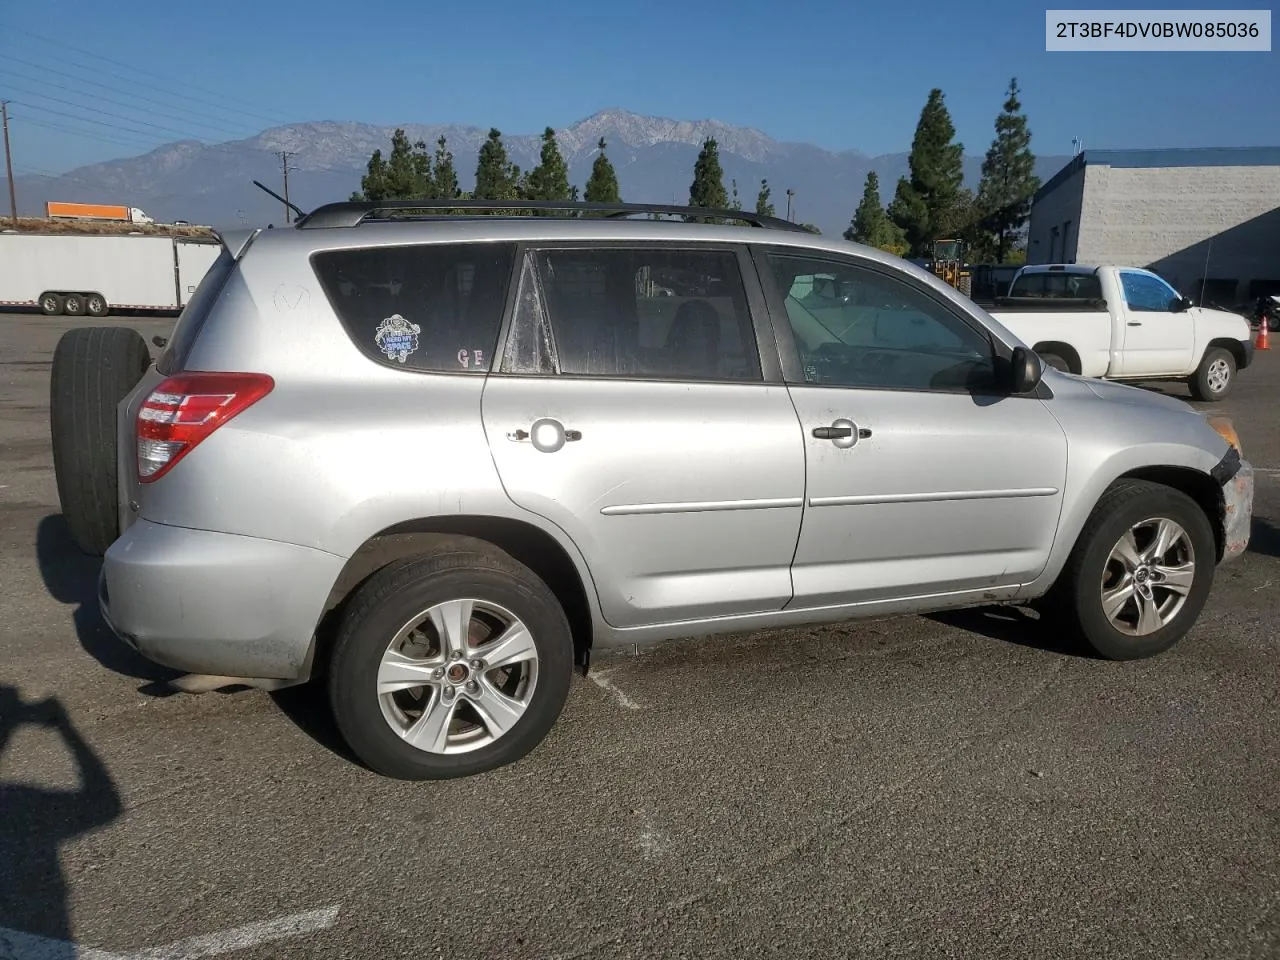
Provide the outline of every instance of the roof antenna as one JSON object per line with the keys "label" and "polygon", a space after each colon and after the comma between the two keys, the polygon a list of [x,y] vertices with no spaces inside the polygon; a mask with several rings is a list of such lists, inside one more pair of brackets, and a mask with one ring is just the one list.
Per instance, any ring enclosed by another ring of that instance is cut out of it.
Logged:
{"label": "roof antenna", "polygon": [[1204,297],[1211,252],[1212,248],[1212,237],[1210,237],[1208,243],[1206,254],[1204,270],[1202,277],[1202,281],[1199,302],[1199,306],[1203,308],[1204,302]]}
{"label": "roof antenna", "polygon": [[290,208],[297,214],[299,218],[305,217],[307,214],[294,204],[286,200],[278,194],[258,181],[253,179],[253,184],[261,189]]}

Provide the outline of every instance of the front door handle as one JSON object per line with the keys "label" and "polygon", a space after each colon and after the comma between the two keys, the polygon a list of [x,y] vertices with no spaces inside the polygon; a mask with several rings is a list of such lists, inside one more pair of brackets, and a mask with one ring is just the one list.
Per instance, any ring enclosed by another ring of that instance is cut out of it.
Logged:
{"label": "front door handle", "polygon": [[852,420],[845,418],[837,418],[830,425],[812,428],[812,436],[818,439],[829,440],[833,446],[841,448],[850,448],[857,444],[859,438],[870,437],[871,431],[865,428],[861,429]]}
{"label": "front door handle", "polygon": [[849,426],[825,426],[812,429],[812,434],[815,438],[822,439],[829,439],[848,438],[853,435],[853,428]]}
{"label": "front door handle", "polygon": [[1127,325],[1131,327],[1141,326],[1142,324],[1141,322],[1129,321]]}

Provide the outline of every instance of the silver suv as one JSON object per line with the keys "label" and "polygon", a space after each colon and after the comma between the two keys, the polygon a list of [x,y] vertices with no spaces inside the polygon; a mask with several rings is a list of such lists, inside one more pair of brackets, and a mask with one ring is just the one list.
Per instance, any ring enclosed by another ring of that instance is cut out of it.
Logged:
{"label": "silver suv", "polygon": [[271,688],[325,677],[337,723],[355,753],[376,772],[406,779],[472,775],[521,758],[549,732],[590,649],[689,636],[1001,603],[1032,603],[1107,659],[1148,657],[1177,643],[1201,614],[1217,565],[1245,551],[1252,507],[1252,475],[1229,421],[1206,419],[1180,400],[1044,368],[1036,355],[969,299],[904,259],[738,211],[600,204],[520,205],[534,216],[469,215],[489,203],[324,205],[289,227],[231,234],[153,367],[146,344],[130,329],[97,327],[66,333],[53,363],[52,424],[61,506],[83,550],[104,554],[99,606],[115,633],[148,658],[177,669]]}

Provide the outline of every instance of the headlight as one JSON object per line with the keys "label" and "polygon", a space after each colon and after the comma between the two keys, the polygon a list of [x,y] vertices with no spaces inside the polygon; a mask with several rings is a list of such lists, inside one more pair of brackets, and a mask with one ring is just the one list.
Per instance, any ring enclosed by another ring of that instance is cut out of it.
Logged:
{"label": "headlight", "polygon": [[1238,435],[1230,418],[1222,415],[1214,415],[1206,417],[1210,426],[1243,456],[1243,450]]}

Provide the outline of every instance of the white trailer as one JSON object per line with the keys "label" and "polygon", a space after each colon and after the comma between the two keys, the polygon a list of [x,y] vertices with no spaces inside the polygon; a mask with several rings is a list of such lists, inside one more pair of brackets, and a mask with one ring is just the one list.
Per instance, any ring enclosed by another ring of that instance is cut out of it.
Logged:
{"label": "white trailer", "polygon": [[223,248],[216,239],[157,236],[15,233],[0,233],[0,306],[33,307],[50,316],[62,314],[104,316],[111,311],[181,311]]}

